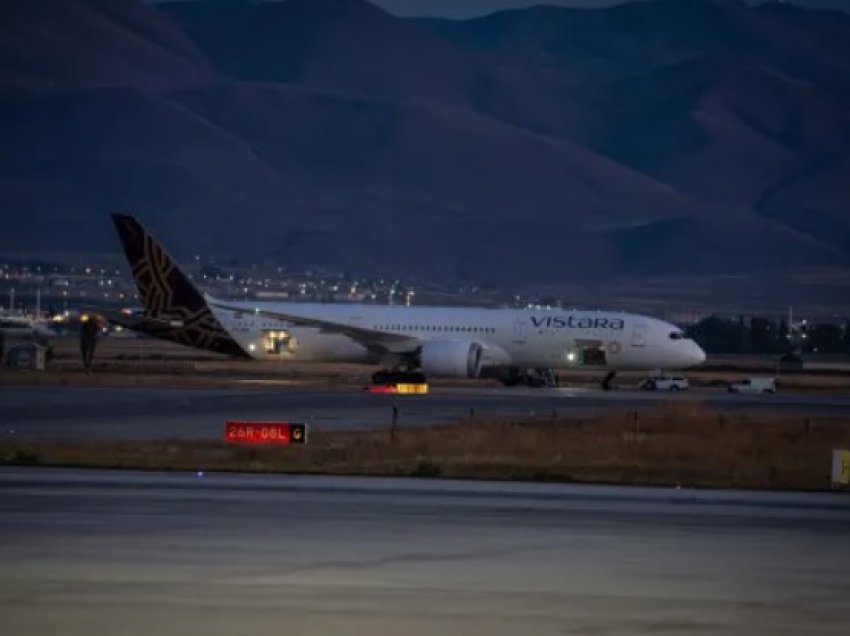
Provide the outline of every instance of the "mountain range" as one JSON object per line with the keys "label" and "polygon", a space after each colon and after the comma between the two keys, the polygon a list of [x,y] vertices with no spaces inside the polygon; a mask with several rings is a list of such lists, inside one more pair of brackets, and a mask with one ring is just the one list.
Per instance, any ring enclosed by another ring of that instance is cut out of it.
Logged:
{"label": "mountain range", "polygon": [[812,268],[850,269],[850,16],[769,3],[753,7],[734,0],[653,0],[594,10],[544,6],[501,12],[472,20],[400,19],[363,0],[289,0],[267,4],[225,0],[148,5],[133,0],[10,0],[0,7],[0,204],[4,211],[0,250],[116,249],[107,213],[118,209],[139,214],[175,252],[229,254],[380,274],[398,273],[438,279],[552,284],[630,276],[797,272]]}

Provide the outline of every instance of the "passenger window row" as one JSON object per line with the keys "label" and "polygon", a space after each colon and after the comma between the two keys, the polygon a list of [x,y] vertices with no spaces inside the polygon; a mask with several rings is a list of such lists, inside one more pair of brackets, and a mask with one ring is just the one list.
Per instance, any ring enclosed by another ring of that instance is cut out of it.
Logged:
{"label": "passenger window row", "polygon": [[495,333],[495,327],[461,326],[429,325],[393,325],[373,325],[373,329],[384,331],[411,331],[416,332],[420,331],[441,332],[484,333]]}

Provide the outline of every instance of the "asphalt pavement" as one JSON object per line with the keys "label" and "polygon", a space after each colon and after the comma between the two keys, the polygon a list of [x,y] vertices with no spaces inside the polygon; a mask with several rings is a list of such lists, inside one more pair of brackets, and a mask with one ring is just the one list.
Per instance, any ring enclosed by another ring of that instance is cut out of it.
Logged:
{"label": "asphalt pavement", "polygon": [[693,391],[676,395],[635,391],[605,391],[592,389],[470,388],[466,389],[434,388],[429,395],[375,395],[353,388],[321,390],[270,386],[249,389],[125,388],[65,386],[6,386],[0,386],[0,436],[25,440],[207,438],[220,436],[226,419],[302,421],[326,429],[385,426],[391,421],[393,404],[399,406],[399,426],[413,426],[460,421],[469,416],[471,408],[478,417],[590,416],[607,410],[644,408],[671,400],[697,400],[719,410],[779,411],[807,416],[850,416],[850,397],[811,394],[739,395],[716,391]]}
{"label": "asphalt pavement", "polygon": [[177,474],[0,468],[0,632],[11,635],[231,636],[237,634],[357,635],[660,634],[789,634],[850,634],[850,497],[838,494],[797,494],[389,479]]}

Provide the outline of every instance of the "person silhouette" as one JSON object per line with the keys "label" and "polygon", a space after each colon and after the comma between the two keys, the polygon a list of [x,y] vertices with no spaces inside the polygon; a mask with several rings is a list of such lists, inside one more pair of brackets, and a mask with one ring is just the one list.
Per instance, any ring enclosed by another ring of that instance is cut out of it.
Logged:
{"label": "person silhouette", "polygon": [[83,365],[86,370],[91,370],[95,350],[98,336],[98,319],[94,316],[89,316],[88,319],[83,321],[80,332],[80,343]]}

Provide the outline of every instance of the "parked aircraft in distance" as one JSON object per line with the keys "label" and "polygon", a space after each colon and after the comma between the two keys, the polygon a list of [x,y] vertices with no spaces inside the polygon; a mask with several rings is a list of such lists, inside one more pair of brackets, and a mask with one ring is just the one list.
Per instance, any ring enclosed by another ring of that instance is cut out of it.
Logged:
{"label": "parked aircraft in distance", "polygon": [[6,313],[0,313],[0,333],[9,340],[18,339],[34,341],[40,344],[47,344],[49,340],[55,337],[56,333],[50,329],[50,325],[48,321],[31,316],[18,315],[14,315]]}

